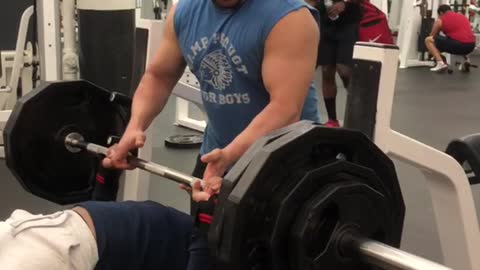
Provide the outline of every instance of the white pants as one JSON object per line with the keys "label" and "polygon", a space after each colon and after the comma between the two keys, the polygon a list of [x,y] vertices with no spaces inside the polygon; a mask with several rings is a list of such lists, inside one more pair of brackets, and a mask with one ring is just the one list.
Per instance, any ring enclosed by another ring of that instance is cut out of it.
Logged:
{"label": "white pants", "polygon": [[98,252],[96,242],[90,230],[87,225],[77,213],[71,210],[62,211],[49,215],[33,215],[23,210],[17,210],[4,222],[0,222],[0,269],[5,270],[93,270],[98,260]]}

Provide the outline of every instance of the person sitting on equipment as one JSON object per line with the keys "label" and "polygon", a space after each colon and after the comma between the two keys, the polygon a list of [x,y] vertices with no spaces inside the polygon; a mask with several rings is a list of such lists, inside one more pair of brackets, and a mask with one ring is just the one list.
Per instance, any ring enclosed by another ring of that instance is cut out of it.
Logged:
{"label": "person sitting on equipment", "polygon": [[[438,72],[446,70],[448,66],[442,58],[441,53],[445,52],[456,55],[461,55],[466,56],[474,51],[476,44],[476,38],[471,28],[470,21],[462,14],[456,13],[452,11],[449,5],[441,5],[438,9],[438,13],[439,17],[433,27],[430,35],[425,40],[425,42],[430,54],[435,58],[436,66],[431,69],[431,71]],[[438,34],[443,31],[444,37]],[[466,61],[469,61],[467,56]]]}
{"label": "person sitting on equipment", "polygon": [[151,201],[139,202],[96,202],[92,201],[79,204],[72,209],[61,211],[48,215],[35,215],[23,210],[17,210],[4,222],[0,222],[0,269],[5,270],[94,270],[112,269],[133,270],[156,270],[160,269],[181,270],[208,269],[208,262],[204,261],[206,248],[195,246],[199,243],[192,238],[193,222],[191,216],[176,210]]}

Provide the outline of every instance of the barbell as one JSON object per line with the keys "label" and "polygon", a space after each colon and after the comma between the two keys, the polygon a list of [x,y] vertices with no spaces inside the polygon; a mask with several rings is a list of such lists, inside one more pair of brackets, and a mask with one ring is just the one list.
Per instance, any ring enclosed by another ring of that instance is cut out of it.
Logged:
{"label": "barbell", "polygon": [[[136,168],[144,170],[149,172],[166,178],[181,184],[192,186],[195,181],[199,181],[202,180],[164,166],[138,158],[133,156],[128,156],[128,163]],[[66,135],[64,141],[66,149],[73,153],[77,153],[81,151],[81,150],[85,150],[91,153],[106,156],[108,152],[108,148],[94,143],[86,142],[82,135],[75,132]]]}
{"label": "barbell", "polygon": [[[312,122],[299,122],[260,138],[240,159],[224,178],[208,234],[209,247],[219,269],[243,270],[248,269],[288,270],[305,269],[379,269],[450,269],[441,265],[399,250],[405,214],[405,206],[393,162],[363,134],[353,130],[324,128]],[[121,136],[128,122],[129,102],[128,98],[110,92],[85,81],[47,83],[21,98],[13,110],[4,131],[7,166],[26,190],[35,195],[60,204],[69,204],[90,199],[101,157],[107,154],[106,141],[109,136]],[[153,162],[140,159],[132,155],[127,159],[131,165],[177,182],[189,185],[198,179]]]}

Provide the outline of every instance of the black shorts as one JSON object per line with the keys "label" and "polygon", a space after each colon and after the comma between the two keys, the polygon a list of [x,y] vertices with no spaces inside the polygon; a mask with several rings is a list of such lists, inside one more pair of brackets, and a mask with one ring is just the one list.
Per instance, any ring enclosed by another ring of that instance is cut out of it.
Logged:
{"label": "black shorts", "polygon": [[353,54],[354,46],[358,38],[358,24],[348,24],[346,25],[325,25],[321,27],[321,36],[317,61],[317,66],[332,65],[338,64],[351,65],[353,61]]}
{"label": "black shorts", "polygon": [[435,37],[435,45],[440,52],[444,52],[456,55],[467,55],[473,52],[475,48],[476,44],[474,43],[462,43],[452,39],[448,37],[442,36],[441,37],[440,35]]}

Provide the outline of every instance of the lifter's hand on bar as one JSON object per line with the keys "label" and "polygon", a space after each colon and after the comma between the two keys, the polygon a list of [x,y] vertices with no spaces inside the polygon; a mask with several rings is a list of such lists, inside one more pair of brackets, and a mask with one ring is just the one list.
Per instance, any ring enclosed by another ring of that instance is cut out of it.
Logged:
{"label": "lifter's hand on bar", "polygon": [[143,147],[146,140],[146,136],[144,132],[140,130],[127,129],[125,133],[122,137],[119,143],[111,147],[108,152],[106,157],[103,159],[102,164],[105,168],[111,168],[123,170],[134,169],[134,167],[127,162],[127,158],[130,152],[130,151],[138,149]]}
{"label": "lifter's hand on bar", "polygon": [[198,202],[201,201],[208,201],[212,195],[217,195],[220,191],[223,176],[227,170],[233,163],[232,159],[228,153],[228,152],[223,149],[216,149],[211,152],[201,157],[201,162],[202,162],[207,164],[206,169],[203,176],[203,181],[202,185],[195,184],[191,187],[184,185],[180,185],[181,189],[185,190],[191,194],[193,200]]}
{"label": "lifter's hand on bar", "polygon": [[214,150],[206,154],[201,157],[201,162],[207,164],[203,177],[205,184],[204,184],[206,192],[214,193],[218,191],[221,186],[221,182],[219,183],[214,180],[211,183],[211,179],[218,177],[222,178],[228,170],[236,161],[229,152],[228,150],[224,149],[214,149]]}
{"label": "lifter's hand on bar", "polygon": [[191,187],[181,184],[180,188],[186,191],[191,194],[192,199],[197,202],[203,201],[207,201],[213,196],[219,194],[221,185],[222,179],[221,177],[213,177],[207,180],[203,180],[203,183],[196,181]]}

